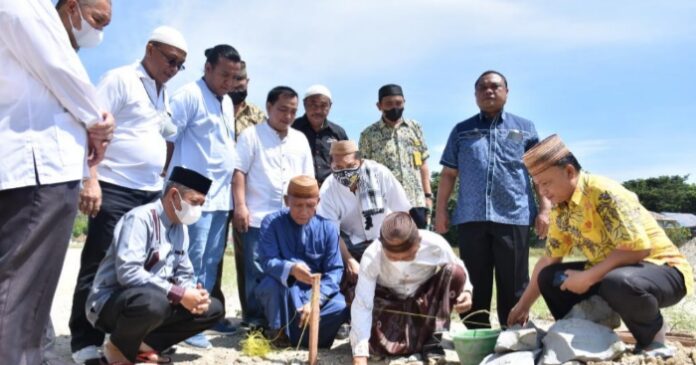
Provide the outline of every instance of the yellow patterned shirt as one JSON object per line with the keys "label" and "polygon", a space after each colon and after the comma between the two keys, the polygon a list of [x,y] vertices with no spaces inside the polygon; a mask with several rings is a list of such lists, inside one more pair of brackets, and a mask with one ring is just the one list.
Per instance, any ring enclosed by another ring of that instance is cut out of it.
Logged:
{"label": "yellow patterned shirt", "polygon": [[426,203],[420,169],[423,163],[429,156],[428,150],[420,124],[414,120],[404,119],[397,127],[390,127],[381,119],[368,127],[360,134],[359,149],[363,158],[373,160],[389,168],[396,178],[400,182],[406,193],[410,203],[414,207],[425,207]]}
{"label": "yellow patterned shirt", "polygon": [[243,130],[251,126],[259,124],[264,121],[266,117],[264,112],[257,106],[253,104],[246,102],[242,109],[238,111],[235,117],[235,135],[238,139]]}
{"label": "yellow patterned shirt", "polygon": [[650,255],[644,260],[659,265],[667,264],[678,269],[684,278],[688,294],[693,292],[693,275],[691,266],[649,212],[640,203],[636,195],[616,182],[604,177],[581,173],[578,179],[578,184],[569,202],[561,203],[552,209],[545,255],[552,257],[563,257],[569,254],[572,248],[577,247],[588,259],[588,268],[604,260],[615,249],[636,251],[650,249]]}

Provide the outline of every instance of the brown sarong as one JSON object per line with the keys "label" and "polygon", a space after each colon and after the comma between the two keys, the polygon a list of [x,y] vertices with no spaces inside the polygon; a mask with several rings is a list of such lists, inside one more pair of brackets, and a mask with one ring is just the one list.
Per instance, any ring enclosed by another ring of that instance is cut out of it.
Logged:
{"label": "brown sarong", "polygon": [[465,272],[460,266],[449,264],[444,266],[431,278],[419,287],[412,297],[402,298],[389,289],[378,285],[375,290],[371,336],[369,342],[371,353],[381,355],[408,355],[421,352],[424,345],[431,339],[434,332],[446,330],[449,326],[451,310],[462,291],[466,278]]}

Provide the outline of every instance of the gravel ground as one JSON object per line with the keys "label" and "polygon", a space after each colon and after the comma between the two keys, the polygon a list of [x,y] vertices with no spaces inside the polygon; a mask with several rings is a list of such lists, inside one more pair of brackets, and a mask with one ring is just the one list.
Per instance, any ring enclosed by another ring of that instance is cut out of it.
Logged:
{"label": "gravel ground", "polygon": [[[264,359],[244,356],[241,352],[240,340],[244,339],[245,334],[241,331],[233,336],[210,336],[214,348],[202,351],[179,346],[176,354],[172,356],[172,360],[178,364],[202,365],[223,364],[264,364],[271,365],[304,363],[307,359],[308,351],[295,351],[291,349],[275,351]],[[65,360],[71,362],[68,323],[71,307],[72,295],[79,268],[80,255],[81,249],[71,247],[68,251],[51,313],[57,338],[56,340],[55,353]],[[653,359],[632,355],[625,355],[617,361],[589,363],[599,365],[620,364],[631,365],[654,364],[670,364],[677,365],[696,364],[696,351],[692,348],[685,348],[678,344],[670,344],[677,348],[678,352],[676,357],[668,360]],[[331,350],[321,350],[319,354],[319,364],[351,364],[351,358],[350,345],[348,340],[336,341]],[[690,242],[682,246],[682,251],[686,254],[693,266],[696,262],[696,238]],[[236,293],[228,293],[227,314],[239,313],[239,303]],[[456,353],[451,347],[451,343],[446,343],[446,359],[440,364],[459,364]],[[391,359],[377,361],[371,361],[370,364],[422,364],[422,361],[408,362]],[[453,331],[464,328],[457,324],[453,324]]]}

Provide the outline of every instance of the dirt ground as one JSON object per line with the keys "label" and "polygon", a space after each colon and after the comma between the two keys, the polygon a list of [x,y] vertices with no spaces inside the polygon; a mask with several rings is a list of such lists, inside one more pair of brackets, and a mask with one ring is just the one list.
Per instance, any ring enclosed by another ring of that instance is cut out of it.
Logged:
{"label": "dirt ground", "polygon": [[[244,356],[241,352],[240,341],[245,338],[245,334],[241,331],[232,336],[210,336],[211,341],[214,347],[208,350],[197,350],[180,345],[172,358],[173,362],[177,364],[202,365],[225,364],[266,364],[270,365],[291,364],[299,364],[307,361],[307,351],[290,349],[275,351],[263,359]],[[55,349],[56,354],[66,361],[72,362],[70,351],[68,322],[71,308],[72,295],[79,267],[81,248],[69,248],[53,305],[51,314],[57,338]],[[677,344],[671,344],[677,346],[678,352],[676,357],[666,360],[645,358],[627,354],[615,362],[607,362],[589,363],[597,365],[622,364],[629,365],[656,364],[684,365],[689,364],[696,364],[696,351],[692,348],[685,348]],[[331,350],[322,350],[319,354],[319,364],[351,364],[351,352],[348,340],[336,341]],[[228,299],[227,310],[228,315],[239,313],[239,303],[236,293],[226,293]],[[446,356],[444,364],[459,364],[456,353],[451,347],[451,343],[445,342]],[[378,361],[371,361],[370,364],[422,364],[422,361],[407,362],[402,359],[385,359]],[[464,328],[457,324],[453,324],[453,331]]]}

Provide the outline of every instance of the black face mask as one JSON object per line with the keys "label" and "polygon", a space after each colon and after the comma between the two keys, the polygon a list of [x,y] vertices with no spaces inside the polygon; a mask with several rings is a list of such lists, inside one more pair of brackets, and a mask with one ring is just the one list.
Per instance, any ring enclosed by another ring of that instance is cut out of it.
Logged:
{"label": "black face mask", "polygon": [[228,94],[232,100],[232,101],[234,105],[238,105],[245,101],[245,100],[247,96],[247,89],[243,90],[233,91]]}
{"label": "black face mask", "polygon": [[393,122],[395,122],[399,120],[402,116],[404,109],[405,108],[391,108],[393,109],[385,110],[384,113],[384,117],[389,120]]}

